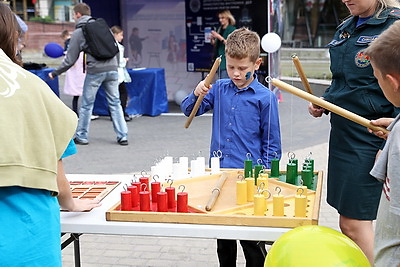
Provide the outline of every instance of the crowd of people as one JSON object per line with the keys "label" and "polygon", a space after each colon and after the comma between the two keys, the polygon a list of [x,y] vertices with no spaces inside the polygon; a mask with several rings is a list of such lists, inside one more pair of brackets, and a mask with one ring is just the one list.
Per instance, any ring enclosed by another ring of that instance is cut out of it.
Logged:
{"label": "crowd of people", "polygon": [[[0,121],[8,129],[1,131],[0,140],[8,140],[2,144],[0,191],[0,209],[6,214],[0,217],[0,265],[9,266],[16,262],[23,266],[42,265],[61,266],[60,233],[60,207],[73,211],[87,211],[99,206],[97,201],[73,199],[61,160],[76,153],[76,145],[89,145],[89,127],[96,94],[101,85],[105,90],[117,143],[123,146],[128,145],[128,128],[126,122],[130,118],[125,110],[128,98],[125,83],[131,81],[126,69],[128,58],[124,56],[123,31],[118,25],[111,28],[120,53],[109,59],[101,60],[85,51],[87,44],[81,27],[92,17],[90,7],[84,3],[75,4],[73,10],[76,27],[72,34],[64,31],[61,36],[65,42],[65,56],[61,64],[48,76],[52,79],[66,71],[65,93],[74,96],[71,110],[40,82],[39,78],[23,69],[20,54],[23,30],[18,19],[7,4],[0,3],[0,14],[3,25],[0,31],[0,65],[14,75],[8,77],[0,76],[2,86],[9,89],[7,95],[0,95],[2,114]],[[400,63],[400,3],[394,0],[343,0],[351,15],[341,23],[329,44],[332,82],[321,98],[366,118],[373,124],[387,128],[390,134],[368,129],[314,104],[309,103],[308,112],[314,117],[330,116],[331,129],[329,139],[327,187],[327,202],[338,211],[340,230],[358,245],[373,266],[400,266],[400,209],[398,157],[399,151]],[[235,28],[235,20],[229,9],[217,13],[221,26],[211,34],[216,56],[222,56],[220,78],[210,86],[201,81],[182,102],[181,108],[186,117],[191,114],[200,96],[201,102],[196,117],[213,110],[210,157],[217,151],[221,153],[220,164],[221,168],[243,168],[243,154],[250,153],[255,163],[260,159],[266,168],[270,168],[271,160],[281,156],[281,141],[278,102],[274,94],[258,81],[256,72],[260,66],[260,38],[257,33],[246,28]],[[263,242],[240,240],[247,266],[264,266]],[[236,266],[237,245],[235,240],[217,239],[217,253],[220,266]],[[135,61],[140,60],[142,47],[138,29],[134,28],[128,41]],[[82,101],[80,109],[77,101],[81,95]],[[16,234],[15,227],[22,230]],[[372,224],[376,219],[376,230]],[[28,242],[33,239],[40,243]]]}

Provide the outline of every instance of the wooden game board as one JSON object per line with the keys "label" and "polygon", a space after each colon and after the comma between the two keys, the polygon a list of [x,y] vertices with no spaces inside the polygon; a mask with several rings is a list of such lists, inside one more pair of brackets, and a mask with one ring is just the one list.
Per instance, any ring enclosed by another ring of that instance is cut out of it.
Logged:
{"label": "wooden game board", "polygon": [[269,178],[269,184],[268,188],[272,194],[275,194],[275,189],[277,185],[282,189],[281,194],[285,195],[285,216],[280,217],[272,216],[272,198],[268,199],[267,210],[265,216],[253,216],[254,207],[252,202],[242,205],[236,205],[236,183],[238,175],[243,173],[242,169],[226,171],[228,177],[212,210],[206,212],[205,207],[221,174],[208,175],[204,176],[175,181],[174,187],[178,188],[179,185],[184,184],[189,195],[189,206],[200,211],[197,213],[156,212],[120,211],[120,203],[118,203],[106,212],[106,219],[110,221],[154,222],[169,223],[178,223],[201,224],[224,225],[267,226],[265,227],[287,227],[291,228],[304,225],[318,224],[319,212],[322,188],[323,173],[320,171],[314,173],[315,190],[308,190],[308,203],[306,217],[294,217],[294,197],[298,187],[278,180],[274,178]]}
{"label": "wooden game board", "polygon": [[100,201],[106,197],[111,191],[117,187],[121,183],[118,181],[70,181],[70,187],[72,192],[73,198],[86,199],[96,199]]}

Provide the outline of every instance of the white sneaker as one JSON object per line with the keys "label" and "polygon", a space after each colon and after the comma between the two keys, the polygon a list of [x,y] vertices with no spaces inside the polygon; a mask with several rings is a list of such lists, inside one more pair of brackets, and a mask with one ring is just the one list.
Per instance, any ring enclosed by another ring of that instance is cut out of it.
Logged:
{"label": "white sneaker", "polygon": [[99,115],[91,115],[91,120],[95,120],[99,118]]}

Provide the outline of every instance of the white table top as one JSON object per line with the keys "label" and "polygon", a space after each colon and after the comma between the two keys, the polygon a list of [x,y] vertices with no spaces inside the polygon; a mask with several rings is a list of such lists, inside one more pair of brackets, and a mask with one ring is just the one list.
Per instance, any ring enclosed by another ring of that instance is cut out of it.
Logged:
{"label": "white table top", "polygon": [[89,212],[61,212],[61,232],[66,233],[100,234],[123,235],[146,236],[175,237],[201,238],[220,239],[255,240],[274,241],[291,228],[260,227],[242,226],[209,225],[195,224],[157,223],[106,221],[106,211],[108,210],[120,200],[120,192],[123,191],[122,186],[131,181],[132,175],[76,174],[66,175],[70,181],[121,181],[121,184],[102,200],[102,206],[95,209]]}

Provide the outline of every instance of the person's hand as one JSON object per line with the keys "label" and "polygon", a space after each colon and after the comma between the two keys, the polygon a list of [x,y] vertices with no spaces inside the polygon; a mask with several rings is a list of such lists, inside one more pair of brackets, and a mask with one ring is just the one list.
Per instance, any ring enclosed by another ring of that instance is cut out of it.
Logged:
{"label": "person's hand", "polygon": [[212,37],[221,41],[222,43],[224,40],[223,36],[222,36],[218,33],[215,31],[211,31],[211,33]]}
{"label": "person's hand", "polygon": [[308,110],[311,116],[312,115],[314,117],[321,117],[322,115],[325,111],[325,109],[312,103],[309,103]]}
{"label": "person's hand", "polygon": [[204,81],[204,80],[200,82],[197,86],[194,92],[195,97],[196,96],[200,96],[201,95],[205,96],[211,88],[212,87],[210,84],[210,87],[206,87]]}
{"label": "person's hand", "polygon": [[[387,128],[394,120],[394,118],[378,118],[380,119],[372,120],[371,119],[371,124],[376,126],[380,126],[384,128]],[[373,133],[377,136],[384,139],[387,139],[388,135],[388,133],[385,133],[381,131],[375,131],[371,129],[369,129],[367,130],[371,133]]]}
{"label": "person's hand", "polygon": [[52,81],[54,78],[54,77],[51,72],[49,73],[48,74],[49,77]]}
{"label": "person's hand", "polygon": [[125,59],[126,62],[130,60],[129,59],[127,56]]}
{"label": "person's hand", "polygon": [[67,211],[76,212],[89,211],[93,209],[94,208],[101,206],[101,204],[98,200],[88,199],[75,199],[74,197],[73,201],[74,203],[73,208],[72,208]]}

